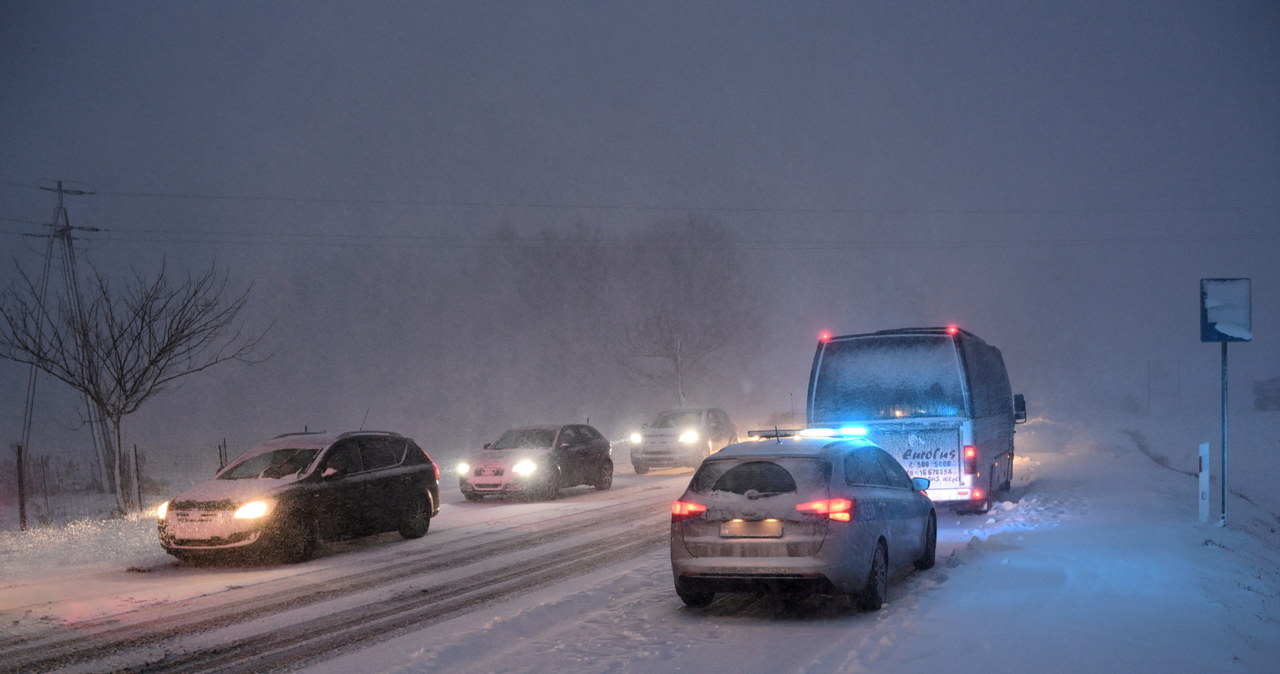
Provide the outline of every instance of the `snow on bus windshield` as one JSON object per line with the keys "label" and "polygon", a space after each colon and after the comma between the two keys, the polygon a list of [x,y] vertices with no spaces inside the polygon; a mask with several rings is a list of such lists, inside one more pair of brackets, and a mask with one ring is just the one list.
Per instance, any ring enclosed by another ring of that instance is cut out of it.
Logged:
{"label": "snow on bus windshield", "polygon": [[962,415],[965,409],[961,369],[956,348],[951,337],[920,335],[858,338],[828,342],[825,346],[811,390],[810,417],[814,423],[896,419]]}

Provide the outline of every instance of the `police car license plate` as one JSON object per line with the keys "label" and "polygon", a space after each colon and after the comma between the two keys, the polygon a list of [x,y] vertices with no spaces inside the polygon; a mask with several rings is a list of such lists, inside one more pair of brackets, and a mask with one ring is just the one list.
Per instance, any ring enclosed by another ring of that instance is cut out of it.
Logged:
{"label": "police car license plate", "polygon": [[781,521],[772,519],[759,521],[741,520],[732,520],[721,523],[721,536],[737,538],[777,538],[782,536],[783,525]]}

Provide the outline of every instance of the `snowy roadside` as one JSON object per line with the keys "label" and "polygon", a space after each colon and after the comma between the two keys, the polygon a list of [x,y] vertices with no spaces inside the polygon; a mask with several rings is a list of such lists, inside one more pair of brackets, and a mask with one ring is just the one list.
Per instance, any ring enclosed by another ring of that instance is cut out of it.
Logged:
{"label": "snowy roadside", "polygon": [[0,589],[27,580],[43,577],[55,572],[60,575],[82,570],[87,572],[114,569],[129,569],[144,570],[160,565],[172,563],[173,559],[158,546],[154,513],[138,513],[122,518],[100,519],[79,519],[62,526],[32,528],[25,532],[10,530],[0,531]]}

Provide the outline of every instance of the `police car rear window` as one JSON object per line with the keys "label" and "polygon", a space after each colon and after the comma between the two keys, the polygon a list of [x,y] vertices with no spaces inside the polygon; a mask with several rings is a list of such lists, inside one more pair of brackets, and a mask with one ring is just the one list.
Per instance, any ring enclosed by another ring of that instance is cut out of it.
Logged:
{"label": "police car rear window", "polygon": [[690,485],[690,491],[703,493],[715,491],[742,495],[759,494],[807,493],[814,489],[825,490],[830,479],[831,465],[825,461],[809,459],[783,459],[778,461],[760,460],[733,461],[727,460],[705,462],[694,476]]}

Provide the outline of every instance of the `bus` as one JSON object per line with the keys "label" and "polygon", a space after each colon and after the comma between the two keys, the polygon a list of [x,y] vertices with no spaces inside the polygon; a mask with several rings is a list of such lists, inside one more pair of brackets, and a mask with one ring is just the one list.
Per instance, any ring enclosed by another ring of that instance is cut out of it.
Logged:
{"label": "bus", "polygon": [[832,433],[864,435],[895,457],[912,477],[926,477],[931,483],[926,493],[935,503],[948,505],[957,511],[984,512],[990,508],[993,494],[1009,491],[1012,485],[1015,425],[1027,421],[1025,399],[1021,394],[1013,395],[1001,352],[972,333],[954,326],[937,328],[911,328],[838,336],[823,336],[818,343],[809,379],[806,422],[809,429],[829,429]]}

